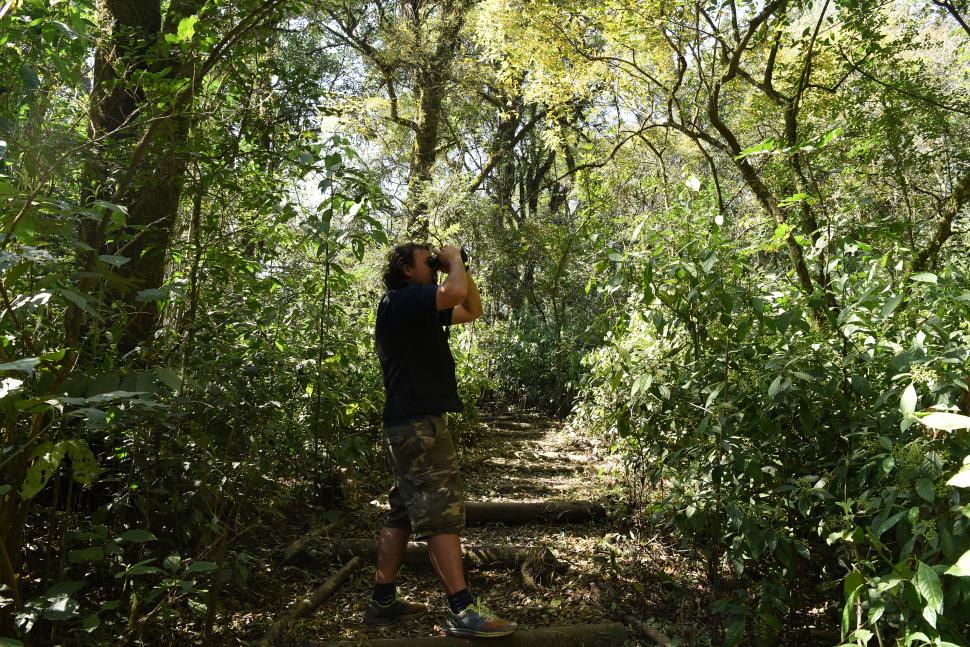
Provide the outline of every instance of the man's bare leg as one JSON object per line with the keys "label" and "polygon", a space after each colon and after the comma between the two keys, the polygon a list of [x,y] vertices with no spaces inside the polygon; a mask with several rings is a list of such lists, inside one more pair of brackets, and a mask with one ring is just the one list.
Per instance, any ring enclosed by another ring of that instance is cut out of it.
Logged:
{"label": "man's bare leg", "polygon": [[391,528],[383,527],[379,534],[377,544],[377,567],[375,575],[375,582],[382,583],[392,583],[396,581],[397,574],[402,563],[410,534],[410,530],[406,528]]}
{"label": "man's bare leg", "polygon": [[391,624],[395,622],[425,613],[426,606],[396,597],[396,577],[403,560],[410,532],[410,528],[391,528],[383,527],[379,534],[377,544],[378,557],[374,588],[371,599],[364,614],[364,623],[373,626]]}
{"label": "man's bare leg", "polygon": [[448,595],[452,595],[461,590],[467,588],[464,576],[461,546],[459,534],[440,534],[431,536],[428,540],[430,558],[433,566],[443,585]]}

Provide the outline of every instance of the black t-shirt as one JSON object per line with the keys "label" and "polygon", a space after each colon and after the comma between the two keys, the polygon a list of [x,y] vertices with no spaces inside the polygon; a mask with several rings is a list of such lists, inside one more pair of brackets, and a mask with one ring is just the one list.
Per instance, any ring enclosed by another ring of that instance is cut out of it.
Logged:
{"label": "black t-shirt", "polygon": [[386,398],[383,417],[386,422],[417,416],[462,411],[462,403],[458,395],[454,361],[448,342],[449,328],[453,310],[438,311],[436,307],[437,285],[410,284],[385,292],[378,307],[375,330],[377,353],[382,368]]}

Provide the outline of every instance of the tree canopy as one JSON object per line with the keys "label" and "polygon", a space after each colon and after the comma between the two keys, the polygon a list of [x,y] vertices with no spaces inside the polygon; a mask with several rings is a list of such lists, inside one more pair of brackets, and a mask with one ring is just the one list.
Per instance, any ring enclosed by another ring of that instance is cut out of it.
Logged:
{"label": "tree canopy", "polygon": [[[642,543],[659,533],[683,548],[704,584],[704,630],[682,644],[970,645],[970,255],[970,7],[965,0],[400,0],[92,0],[48,2],[17,0],[0,5],[0,623],[3,645],[154,642],[174,631],[196,642],[231,641],[218,606],[258,569],[254,547],[291,509],[315,500],[326,510],[352,510],[351,483],[380,476],[383,390],[371,334],[389,246],[411,240],[464,245],[482,293],[485,318],[450,335],[465,410],[454,421],[472,439],[481,410],[527,410],[558,419],[616,460],[613,526]],[[657,616],[631,574],[624,594],[639,616]],[[836,637],[811,638],[820,626]]]}

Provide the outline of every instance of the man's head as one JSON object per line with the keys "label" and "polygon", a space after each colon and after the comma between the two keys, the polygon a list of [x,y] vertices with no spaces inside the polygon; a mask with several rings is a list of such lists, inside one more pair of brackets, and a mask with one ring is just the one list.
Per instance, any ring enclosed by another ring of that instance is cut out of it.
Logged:
{"label": "man's head", "polygon": [[383,276],[383,283],[387,289],[396,289],[408,282],[420,284],[431,285],[436,284],[436,273],[428,264],[428,257],[432,254],[428,245],[416,243],[407,243],[394,247],[388,254],[386,267]]}

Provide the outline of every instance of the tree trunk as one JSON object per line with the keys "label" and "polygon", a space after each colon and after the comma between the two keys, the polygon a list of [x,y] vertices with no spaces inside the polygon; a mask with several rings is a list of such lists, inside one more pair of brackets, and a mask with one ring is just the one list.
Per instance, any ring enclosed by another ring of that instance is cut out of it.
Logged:
{"label": "tree trunk", "polygon": [[[177,107],[167,114],[153,115],[158,124],[152,138],[140,159],[131,160],[136,140],[146,129],[147,108],[160,97],[146,97],[138,73],[168,68],[191,84],[192,69],[180,61],[151,57],[163,30],[160,0],[102,0],[96,8],[101,32],[95,51],[94,78],[89,116],[95,158],[88,168],[88,196],[101,198],[115,194],[128,211],[124,238],[109,243],[105,229],[88,223],[81,234],[96,254],[107,253],[122,255],[131,259],[116,271],[131,284],[124,292],[109,292],[107,298],[122,301],[130,315],[120,346],[121,354],[150,339],[159,319],[156,302],[138,299],[139,290],[161,287],[166,260],[186,174],[186,142],[191,122],[191,101],[177,103],[174,97],[163,97]],[[165,15],[165,31],[175,31],[182,19],[198,11],[202,0],[174,0]]]}

